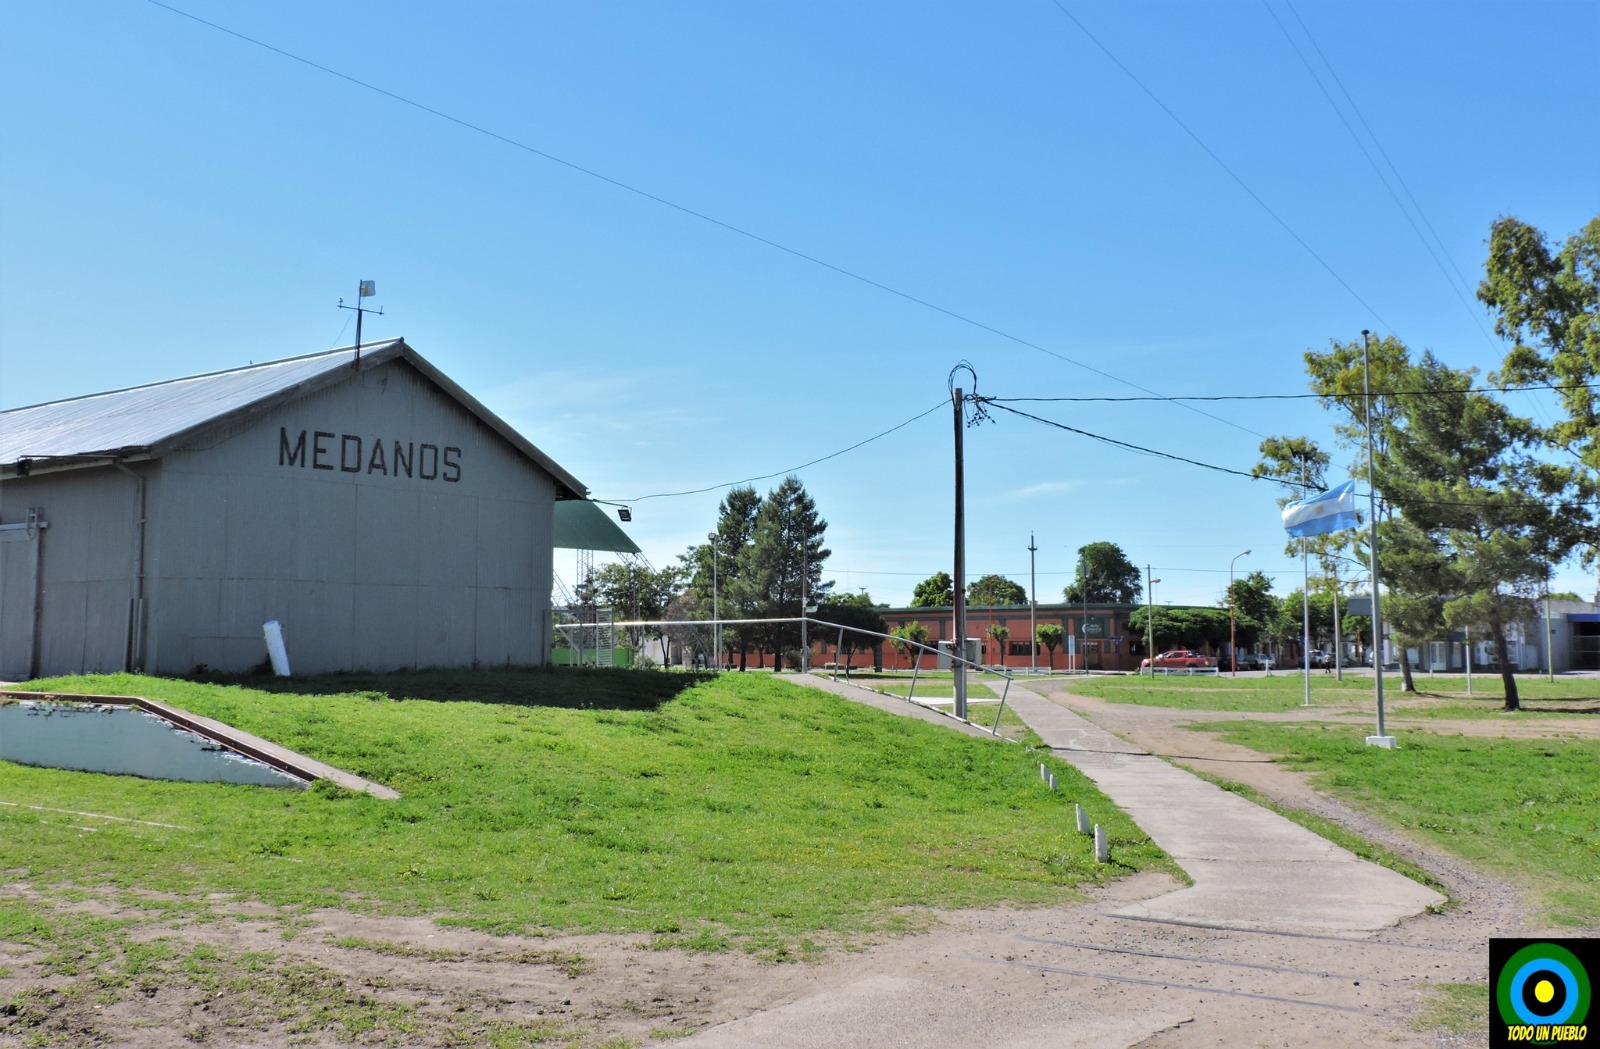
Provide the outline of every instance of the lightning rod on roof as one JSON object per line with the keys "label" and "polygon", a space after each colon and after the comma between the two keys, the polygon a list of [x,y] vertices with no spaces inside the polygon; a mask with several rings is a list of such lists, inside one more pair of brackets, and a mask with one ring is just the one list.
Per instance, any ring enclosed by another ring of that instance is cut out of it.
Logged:
{"label": "lightning rod on roof", "polygon": [[356,334],[352,369],[357,369],[359,365],[362,331],[362,321],[365,312],[373,312],[379,315],[383,315],[383,309],[368,309],[361,304],[362,299],[374,296],[376,292],[375,280],[365,279],[358,282],[357,304],[353,306],[346,306],[341,296],[338,303],[338,308],[355,310],[357,314]]}

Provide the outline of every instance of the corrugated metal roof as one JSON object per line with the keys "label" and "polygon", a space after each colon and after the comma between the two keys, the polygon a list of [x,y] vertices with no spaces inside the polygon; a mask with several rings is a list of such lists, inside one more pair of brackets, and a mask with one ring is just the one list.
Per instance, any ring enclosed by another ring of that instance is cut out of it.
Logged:
{"label": "corrugated metal roof", "polygon": [[[343,349],[20,408],[0,412],[0,462],[10,463],[22,458],[74,457],[146,452],[167,441],[251,405],[293,389],[351,363],[354,349]],[[395,346],[397,340],[364,348],[364,357]]]}
{"label": "corrugated metal roof", "polygon": [[637,554],[643,552],[611,518],[608,512],[590,500],[570,500],[555,504],[555,508],[552,546],[556,548],[628,553]]}
{"label": "corrugated metal roof", "polygon": [[[353,346],[304,356],[0,412],[0,466],[8,475],[16,472],[15,464],[24,459],[55,467],[107,459],[156,457],[178,442],[204,430],[271,409],[284,402],[345,379],[354,360]],[[364,370],[401,357],[556,478],[564,498],[583,498],[588,491],[580,482],[399,339],[362,346],[360,367]]]}

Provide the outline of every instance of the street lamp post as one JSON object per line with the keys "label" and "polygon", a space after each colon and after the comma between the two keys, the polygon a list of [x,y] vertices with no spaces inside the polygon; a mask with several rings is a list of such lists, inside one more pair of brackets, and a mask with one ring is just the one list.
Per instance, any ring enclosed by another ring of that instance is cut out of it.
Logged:
{"label": "street lamp post", "polygon": [[1160,582],[1160,578],[1151,578],[1151,566],[1147,564],[1147,657],[1152,678],[1155,670],[1155,657],[1153,641],[1153,588],[1155,584]]}
{"label": "street lamp post", "polygon": [[803,535],[801,549],[801,614],[800,633],[801,637],[800,672],[804,675],[809,673],[809,638],[808,634],[809,598],[809,589],[808,585],[809,569],[808,559],[809,555],[809,537]]}
{"label": "street lamp post", "polygon": [[718,599],[717,564],[717,536],[715,532],[707,534],[711,549],[711,556],[713,571],[713,622],[714,626],[713,651],[716,668],[720,671],[722,666],[721,653],[721,635]]}
{"label": "street lamp post", "polygon": [[1235,619],[1234,566],[1239,557],[1250,555],[1251,550],[1247,549],[1230,560],[1229,608],[1230,620],[1230,675],[1236,677],[1237,671],[1236,626]]}

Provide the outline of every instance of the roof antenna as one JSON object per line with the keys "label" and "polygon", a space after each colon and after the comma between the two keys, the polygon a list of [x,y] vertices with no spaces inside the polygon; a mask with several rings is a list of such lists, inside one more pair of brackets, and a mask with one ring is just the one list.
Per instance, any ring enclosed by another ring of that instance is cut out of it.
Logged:
{"label": "roof antenna", "polygon": [[383,313],[382,309],[366,310],[361,304],[361,300],[375,295],[375,280],[360,280],[358,288],[357,306],[346,306],[341,296],[338,302],[338,308],[351,309],[357,311],[357,319],[354,356],[352,363],[352,370],[358,369],[360,356],[362,323],[364,312],[374,312],[382,317]]}

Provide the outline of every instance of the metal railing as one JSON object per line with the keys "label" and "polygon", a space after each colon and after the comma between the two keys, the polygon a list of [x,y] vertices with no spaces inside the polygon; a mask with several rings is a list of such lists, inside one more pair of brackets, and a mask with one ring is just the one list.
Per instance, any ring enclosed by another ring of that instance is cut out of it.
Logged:
{"label": "metal railing", "polygon": [[[678,630],[709,627],[715,632],[728,627],[751,626],[769,627],[786,624],[819,627],[834,634],[836,652],[842,652],[846,635],[874,638],[878,641],[917,650],[918,656],[914,658],[910,685],[905,700],[909,703],[917,703],[915,692],[920,676],[920,657],[922,653],[930,653],[937,659],[944,658],[978,673],[1000,678],[1004,681],[994,722],[984,730],[997,737],[1000,721],[1004,713],[1014,675],[969,659],[953,650],[948,652],[914,640],[819,619],[810,616],[796,617],[751,619],[700,619],[644,621],[617,621],[611,624],[615,628],[669,629]],[[918,705],[945,716],[984,728],[972,719],[961,719],[925,702]],[[900,698],[897,694],[851,682],[867,690]],[[832,680],[838,681],[839,661],[836,657],[832,670]],[[844,674],[849,682],[849,665]],[[781,662],[781,652],[776,658]]]}

